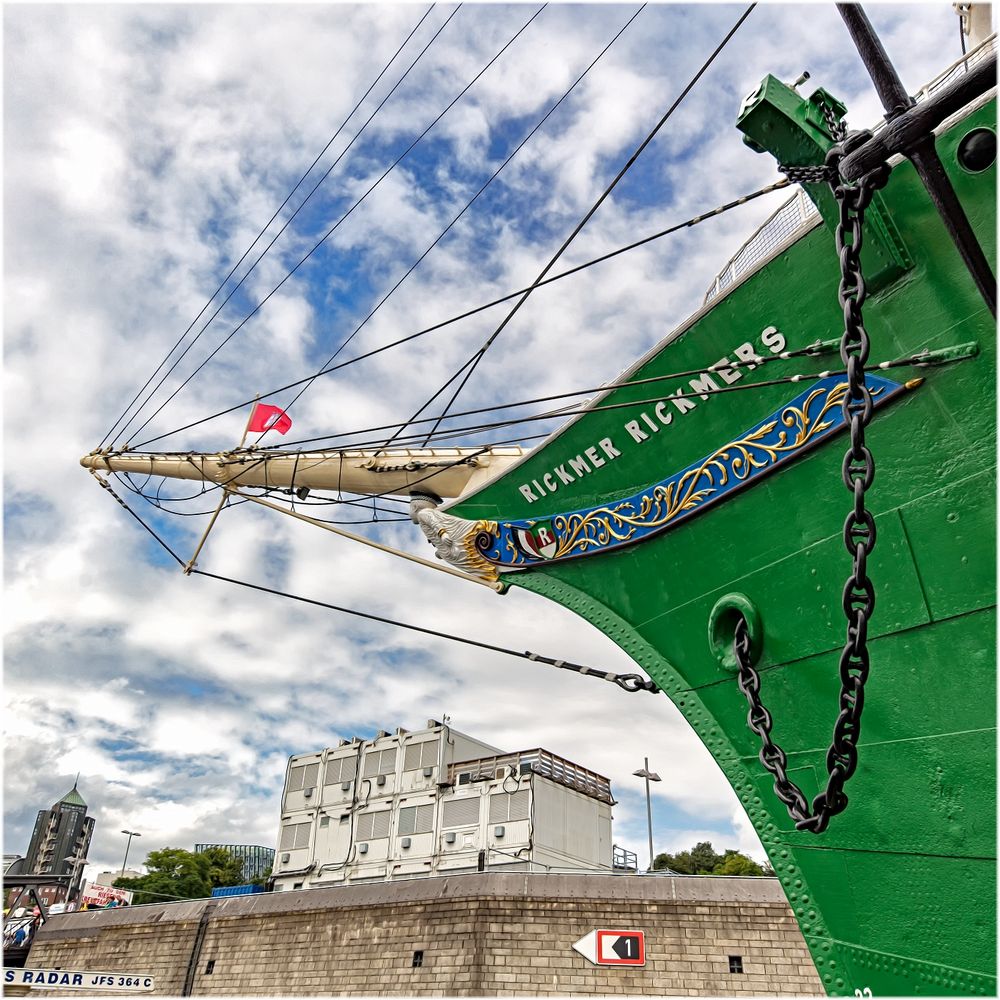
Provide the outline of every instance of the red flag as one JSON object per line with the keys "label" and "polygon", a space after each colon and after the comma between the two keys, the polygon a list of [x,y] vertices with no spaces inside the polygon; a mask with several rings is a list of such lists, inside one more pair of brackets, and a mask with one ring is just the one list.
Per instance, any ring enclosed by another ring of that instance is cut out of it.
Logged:
{"label": "red flag", "polygon": [[282,434],[286,433],[292,426],[291,418],[279,407],[266,404],[256,403],[247,428],[249,432],[265,432],[273,429]]}

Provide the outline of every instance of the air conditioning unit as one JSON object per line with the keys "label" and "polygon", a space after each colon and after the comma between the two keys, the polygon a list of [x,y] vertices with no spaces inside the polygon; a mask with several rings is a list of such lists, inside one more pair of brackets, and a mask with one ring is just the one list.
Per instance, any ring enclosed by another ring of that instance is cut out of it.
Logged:
{"label": "air conditioning unit", "polygon": [[362,843],[358,845],[358,854],[364,854],[368,853],[369,845],[366,843]]}
{"label": "air conditioning unit", "polygon": [[376,782],[377,786],[384,786],[386,783],[386,775],[377,775]]}
{"label": "air conditioning unit", "polygon": [[424,777],[431,777],[433,774],[433,767],[425,767],[422,772]]}
{"label": "air conditioning unit", "polygon": [[342,782],[341,787],[342,791],[349,791],[351,787],[351,781]]}
{"label": "air conditioning unit", "polygon": [[496,768],[494,776],[496,780],[503,780],[511,774],[510,768],[506,766],[501,766]]}
{"label": "air conditioning unit", "polygon": [[401,841],[401,846],[404,850],[411,846],[411,837],[404,837]]}
{"label": "air conditioning unit", "polygon": [[290,853],[283,853],[281,856],[281,863],[288,863],[290,860]]}
{"label": "air conditioning unit", "polygon": [[498,839],[503,838],[505,831],[505,826],[496,826],[494,829],[494,836]]}
{"label": "air conditioning unit", "polygon": [[309,798],[312,797],[314,789],[312,788],[306,788],[303,793],[305,798]]}
{"label": "air conditioning unit", "polygon": [[453,831],[449,831],[444,834],[444,842],[448,844],[454,844],[456,841],[456,833]]}
{"label": "air conditioning unit", "polygon": [[342,747],[347,745],[351,742],[349,740],[342,738],[338,740],[338,747]]}
{"label": "air conditioning unit", "polygon": [[379,730],[374,738],[377,740],[386,737],[390,735],[388,731],[383,730]]}

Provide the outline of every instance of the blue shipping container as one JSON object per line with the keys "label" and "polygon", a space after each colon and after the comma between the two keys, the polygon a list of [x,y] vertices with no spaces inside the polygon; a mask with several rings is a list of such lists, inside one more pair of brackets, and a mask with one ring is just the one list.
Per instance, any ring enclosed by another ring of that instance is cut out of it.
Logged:
{"label": "blue shipping container", "polygon": [[211,897],[222,897],[261,893],[265,891],[263,886],[252,884],[247,884],[243,885],[229,886],[212,888]]}

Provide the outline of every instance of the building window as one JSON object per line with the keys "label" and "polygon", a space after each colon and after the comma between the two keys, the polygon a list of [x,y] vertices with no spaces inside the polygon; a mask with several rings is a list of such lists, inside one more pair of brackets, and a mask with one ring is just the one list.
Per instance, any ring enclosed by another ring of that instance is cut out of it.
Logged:
{"label": "building window", "polygon": [[369,751],[365,756],[363,775],[365,778],[394,773],[396,762],[396,748],[392,747],[381,751]]}
{"label": "building window", "polygon": [[351,756],[328,759],[325,770],[324,785],[334,785],[354,780],[357,773],[357,754],[352,754]]}
{"label": "building window", "polygon": [[329,827],[330,823],[330,816],[322,816],[320,820],[320,827],[325,828]]}
{"label": "building window", "polygon": [[529,815],[529,793],[527,789],[522,789],[512,794],[498,793],[490,796],[490,807],[489,820],[490,824],[510,822],[527,819]]}
{"label": "building window", "polygon": [[433,804],[424,804],[424,805],[404,807],[399,810],[397,836],[406,836],[414,834],[427,833],[431,831],[433,820]]}
{"label": "building window", "polygon": [[358,817],[357,830],[357,841],[363,841],[388,838],[390,811],[384,810],[377,812],[362,814]]}
{"label": "building window", "polygon": [[287,791],[292,792],[316,787],[319,770],[319,762],[306,765],[299,765],[291,767]]}
{"label": "building window", "polygon": [[444,802],[442,810],[442,827],[446,828],[478,824],[480,815],[480,796],[472,796],[467,798],[458,798]]}
{"label": "building window", "polygon": [[438,760],[438,741],[434,739],[416,743],[409,743],[405,748],[403,771],[411,771],[436,765]]}
{"label": "building window", "polygon": [[729,971],[733,974],[743,974],[743,967],[742,956],[729,955]]}
{"label": "building window", "polygon": [[213,959],[208,961],[206,966],[205,973],[207,975],[213,974],[214,968],[217,961]]}
{"label": "building window", "polygon": [[279,846],[279,851],[288,851],[308,848],[311,823],[307,823],[289,824],[282,829]]}
{"label": "building window", "polygon": [[422,967],[423,963],[424,952],[421,949],[413,952],[412,965],[413,968],[417,968]]}

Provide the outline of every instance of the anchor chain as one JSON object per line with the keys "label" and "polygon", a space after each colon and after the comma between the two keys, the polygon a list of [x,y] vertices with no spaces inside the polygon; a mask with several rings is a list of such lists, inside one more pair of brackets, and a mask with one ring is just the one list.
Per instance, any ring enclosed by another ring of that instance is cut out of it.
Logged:
{"label": "anchor chain", "polygon": [[741,615],[735,628],[734,651],[739,670],[737,682],[749,705],[748,726],[761,740],[760,761],[774,779],[775,794],[784,803],[797,828],[818,834],[826,831],[831,818],[844,810],[849,800],[843,789],[857,768],[857,745],[860,738],[865,686],[871,665],[867,645],[868,625],[875,608],[875,590],[867,571],[867,560],[876,542],[876,528],[873,516],[866,506],[866,493],[874,481],[875,461],[865,442],[865,429],[872,416],[873,400],[864,375],[871,345],[861,312],[867,295],[861,264],[864,214],[875,191],[888,181],[889,165],[883,164],[854,185],[844,184],[839,177],[839,161],[869,137],[865,132],[855,132],[829,150],[824,166],[840,210],[835,240],[842,271],[838,296],[845,320],[839,352],[847,374],[847,391],[841,407],[851,439],[842,464],[842,480],[855,499],[843,528],[844,543],[852,558],[852,571],[844,587],[842,604],[847,622],[847,637],[838,662],[841,684],[838,715],[826,759],[828,778],[826,788],[813,799],[811,809],[801,789],[787,775],[787,754],[771,739],[772,717],[760,700],[760,677],[753,665],[749,628]]}

